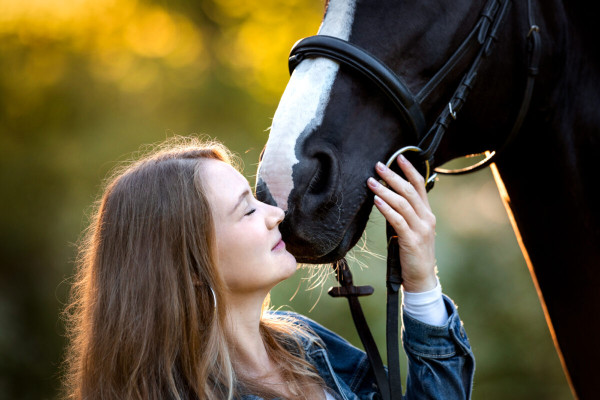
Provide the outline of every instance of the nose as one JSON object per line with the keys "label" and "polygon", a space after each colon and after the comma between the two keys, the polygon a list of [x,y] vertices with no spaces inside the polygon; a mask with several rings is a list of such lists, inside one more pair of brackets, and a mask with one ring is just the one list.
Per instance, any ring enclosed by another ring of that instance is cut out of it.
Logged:
{"label": "nose", "polygon": [[284,211],[280,208],[275,206],[267,205],[266,206],[268,209],[267,225],[269,229],[273,229],[277,227],[284,219],[285,215]]}

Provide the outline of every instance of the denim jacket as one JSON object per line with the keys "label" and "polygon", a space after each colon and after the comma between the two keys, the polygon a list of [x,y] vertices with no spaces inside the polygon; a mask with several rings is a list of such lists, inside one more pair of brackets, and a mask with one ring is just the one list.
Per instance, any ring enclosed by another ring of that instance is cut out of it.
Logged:
{"label": "denim jacket", "polygon": [[[402,340],[408,359],[408,373],[404,400],[453,400],[470,399],[475,362],[466,333],[459,317],[455,306],[450,298],[443,296],[450,317],[444,326],[433,326],[420,322],[403,312]],[[306,325],[317,335],[310,340],[302,339],[306,355],[307,361],[314,366],[332,394],[343,400],[375,400],[380,398],[372,370],[365,353],[334,333],[315,322],[299,314],[285,313],[293,316]],[[242,400],[260,400],[260,397],[245,395]]]}

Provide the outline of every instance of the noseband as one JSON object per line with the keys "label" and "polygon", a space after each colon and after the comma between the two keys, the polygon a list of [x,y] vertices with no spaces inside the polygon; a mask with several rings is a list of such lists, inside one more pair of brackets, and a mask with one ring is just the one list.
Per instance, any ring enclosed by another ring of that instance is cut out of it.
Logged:
{"label": "noseband", "polygon": [[[300,62],[306,58],[323,57],[331,59],[358,72],[377,85],[397,109],[404,128],[408,130],[417,144],[420,158],[429,164],[434,165],[434,156],[444,134],[463,106],[474,84],[483,60],[489,56],[498,38],[498,31],[509,7],[510,0],[488,0],[477,23],[465,40],[442,67],[420,91],[415,97],[402,79],[383,62],[365,50],[347,41],[334,37],[322,35],[311,36],[300,40],[292,48],[289,59],[290,75]],[[528,3],[529,24],[530,28],[527,35],[529,62],[526,87],[519,113],[511,131],[504,143],[499,149],[487,153],[487,158],[467,168],[451,170],[436,168],[435,172],[443,174],[463,174],[481,169],[492,163],[500,151],[504,150],[517,134],[527,113],[533,89],[533,84],[538,71],[541,48],[539,29],[532,21],[531,0]],[[449,102],[431,127],[427,128],[421,105],[463,59],[477,50],[468,71],[464,75]],[[427,176],[428,188],[432,188],[434,176]]]}

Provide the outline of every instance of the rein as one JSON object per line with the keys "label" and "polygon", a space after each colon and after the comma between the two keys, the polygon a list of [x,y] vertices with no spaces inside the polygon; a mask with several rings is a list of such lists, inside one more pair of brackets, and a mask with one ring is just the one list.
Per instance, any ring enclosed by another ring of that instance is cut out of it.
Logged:
{"label": "rein", "polygon": [[[401,78],[384,63],[363,49],[339,38],[322,35],[311,36],[300,40],[293,46],[289,59],[290,75],[303,59],[315,57],[325,57],[352,68],[377,85],[398,110],[404,128],[410,131],[418,145],[402,147],[389,158],[387,165],[391,165],[398,155],[408,151],[416,152],[426,167],[425,179],[428,192],[434,186],[436,174],[430,174],[430,166],[434,164],[434,156],[445,133],[464,105],[472,89],[483,61],[491,54],[498,37],[498,31],[508,11],[510,0],[488,0],[481,13],[480,18],[470,33],[450,58],[420,91],[417,95],[413,95]],[[386,332],[388,371],[386,371],[371,332],[365,319],[358,297],[372,294],[374,290],[371,286],[354,286],[351,272],[344,257],[333,265],[337,281],[341,286],[329,289],[329,294],[334,297],[347,297],[353,320],[372,367],[379,391],[384,400],[396,400],[402,398],[398,335],[399,293],[402,282],[398,240],[393,227],[386,221],[387,251],[387,263],[386,284],[387,289]],[[452,170],[435,168],[437,174],[462,174],[476,171],[490,165],[501,152],[513,141],[520,129],[528,111],[541,54],[541,40],[538,26],[534,24],[531,1],[527,5],[529,29],[527,35],[528,57],[527,80],[519,112],[512,128],[504,143],[496,150],[487,152],[484,160],[465,168]],[[475,51],[476,54],[448,104],[428,130],[421,105],[459,64],[464,59]]]}

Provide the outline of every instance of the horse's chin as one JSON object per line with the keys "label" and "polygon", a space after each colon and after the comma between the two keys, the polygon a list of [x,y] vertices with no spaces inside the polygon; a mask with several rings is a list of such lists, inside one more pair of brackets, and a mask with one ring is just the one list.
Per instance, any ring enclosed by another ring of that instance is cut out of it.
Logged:
{"label": "horse's chin", "polygon": [[[293,238],[289,243],[288,250],[293,254],[298,262],[309,264],[323,264],[332,263],[339,260],[345,256],[351,248],[353,248],[360,239],[367,223],[369,214],[372,207],[372,204],[363,204],[356,215],[348,220],[351,221],[347,226],[337,231],[339,240],[333,241],[333,246],[323,247],[323,242],[311,242],[305,241],[300,245],[295,245]],[[286,241],[286,229],[282,229],[282,233]],[[320,227],[321,230],[330,229],[325,227]],[[319,228],[313,231],[318,232]]]}
{"label": "horse's chin", "polygon": [[333,248],[329,250],[325,250],[325,254],[322,252],[318,253],[314,253],[315,247],[309,247],[301,249],[296,252],[293,248],[289,251],[295,256],[297,261],[301,263],[312,264],[323,264],[332,263],[344,257],[349,250],[358,242],[362,234],[362,230],[357,229],[355,224],[353,224],[343,234],[339,243]]}

